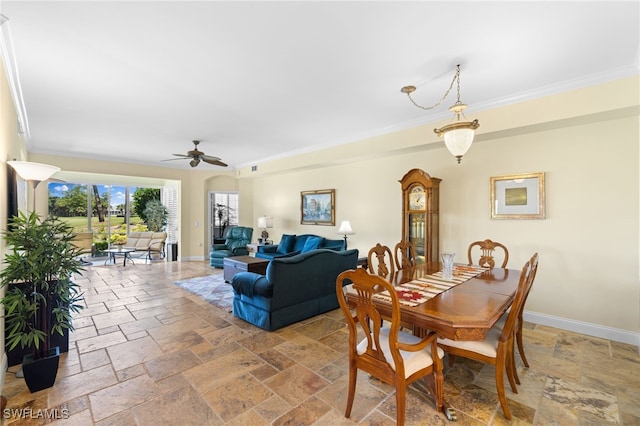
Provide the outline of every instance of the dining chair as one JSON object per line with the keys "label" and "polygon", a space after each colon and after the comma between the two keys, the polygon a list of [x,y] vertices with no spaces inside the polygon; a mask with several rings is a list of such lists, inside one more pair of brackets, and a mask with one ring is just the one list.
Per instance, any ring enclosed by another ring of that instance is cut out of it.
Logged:
{"label": "dining chair", "polygon": [[402,273],[403,281],[412,278],[415,270],[417,257],[415,249],[412,243],[406,240],[402,240],[395,245],[394,252],[395,267],[398,274]]}
{"label": "dining chair", "polygon": [[533,268],[532,262],[537,263],[537,254],[532,259],[526,262],[521,271],[518,287],[503,329],[494,327],[490,330],[484,340],[480,341],[460,340],[453,340],[445,338],[438,338],[438,345],[448,354],[450,363],[456,355],[490,364],[495,366],[495,376],[497,392],[500,404],[506,419],[511,419],[511,414],[506,399],[504,385],[504,375],[506,371],[512,391],[517,394],[515,375],[515,369],[513,351],[514,347],[513,341],[519,313],[532,284]]}
{"label": "dining chair", "polygon": [[479,261],[478,261],[477,265],[491,268],[495,267],[496,260],[494,259],[494,255],[497,248],[503,251],[501,268],[506,268],[508,263],[509,255],[507,247],[501,243],[487,239],[483,241],[475,241],[468,246],[468,261],[469,265],[473,265],[473,254],[478,251],[480,251]]}
{"label": "dining chair", "polygon": [[[442,359],[445,353],[437,346],[437,336],[432,332],[422,338],[400,331],[400,304],[393,286],[389,281],[379,276],[372,274],[361,268],[342,272],[336,279],[336,290],[340,307],[345,318],[349,331],[349,386],[345,418],[350,417],[355,395],[358,368],[363,371],[394,387],[396,391],[396,425],[404,425],[407,386],[421,378],[430,379],[435,395],[432,395],[438,410],[442,412],[443,388]],[[391,320],[383,323],[381,314],[374,303],[374,295],[382,289],[389,293],[391,304]],[[348,283],[352,289],[349,294],[351,306],[347,300]],[[365,337],[358,342],[359,336]]]}
{"label": "dining chair", "polygon": [[368,268],[370,273],[376,275],[383,277],[389,281],[393,281],[395,277],[395,271],[393,255],[389,247],[381,244],[377,242],[376,246],[371,248],[368,253]]}
{"label": "dining chair", "polygon": [[[532,268],[530,279],[531,282],[528,290],[524,297],[524,300],[520,308],[518,315],[517,323],[515,327],[515,342],[517,345],[520,356],[525,366],[530,367],[524,351],[523,338],[523,334],[522,330],[523,326],[523,315],[524,307],[537,273],[538,263],[538,253],[535,253],[532,257],[530,261]],[[501,329],[503,328],[506,322],[508,316],[508,312],[500,318],[494,327]],[[519,378],[515,369],[515,361],[514,364],[514,372],[516,383],[520,384]]]}

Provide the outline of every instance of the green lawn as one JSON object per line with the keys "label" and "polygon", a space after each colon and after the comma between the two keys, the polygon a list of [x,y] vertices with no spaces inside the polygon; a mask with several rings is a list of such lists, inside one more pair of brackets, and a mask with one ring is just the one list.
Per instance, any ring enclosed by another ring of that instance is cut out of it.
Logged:
{"label": "green lawn", "polygon": [[[109,218],[105,218],[105,222],[99,222],[97,217],[91,217],[91,227],[95,233],[106,233],[109,226],[113,232],[118,232],[118,230],[125,222],[125,218],[113,216]],[[60,217],[60,219],[72,226],[75,232],[87,232],[87,217]],[[135,216],[130,218],[130,225],[144,224],[139,217]]]}

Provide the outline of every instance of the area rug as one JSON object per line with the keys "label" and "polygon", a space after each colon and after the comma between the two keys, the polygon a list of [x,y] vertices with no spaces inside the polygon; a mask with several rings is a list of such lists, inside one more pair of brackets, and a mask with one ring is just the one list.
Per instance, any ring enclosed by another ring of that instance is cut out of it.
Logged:
{"label": "area rug", "polygon": [[216,274],[199,277],[196,277],[184,280],[176,281],[176,285],[192,293],[197,295],[209,303],[222,309],[228,312],[232,312],[233,290],[230,284],[224,282],[223,274]]}

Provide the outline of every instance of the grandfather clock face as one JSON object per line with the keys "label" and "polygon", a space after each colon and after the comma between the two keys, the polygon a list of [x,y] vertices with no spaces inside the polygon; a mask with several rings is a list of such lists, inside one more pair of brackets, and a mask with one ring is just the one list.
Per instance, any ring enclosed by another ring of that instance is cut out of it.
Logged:
{"label": "grandfather clock face", "polygon": [[423,187],[418,185],[412,188],[409,193],[409,210],[424,210],[426,202],[425,192]]}

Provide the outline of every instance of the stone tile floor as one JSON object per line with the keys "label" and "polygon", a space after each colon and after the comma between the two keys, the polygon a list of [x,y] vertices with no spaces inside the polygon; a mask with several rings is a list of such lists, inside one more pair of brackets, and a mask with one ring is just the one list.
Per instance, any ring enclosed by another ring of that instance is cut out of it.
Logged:
{"label": "stone tile floor", "polygon": [[[344,418],[347,385],[346,334],[339,309],[274,332],[265,332],[204,301],[173,284],[177,280],[222,272],[201,261],[136,264],[89,267],[77,280],[85,290],[87,309],[76,319],[69,352],[62,355],[55,387],[31,394],[22,380],[15,377],[16,365],[7,371],[3,393],[9,400],[2,424],[32,425],[50,423],[66,425],[335,425],[344,424],[395,425],[395,400],[393,388],[363,374],[358,378],[357,393],[350,420]],[[505,386],[513,418],[510,423],[503,416],[496,396],[493,367],[461,359],[445,371],[445,396],[457,412],[459,425],[498,425],[507,424],[565,425],[640,424],[640,358],[637,347],[527,323],[524,336],[530,368],[517,365],[522,384],[517,395]],[[420,384],[411,388],[408,395],[407,425],[429,425],[450,423],[431,407]]]}

